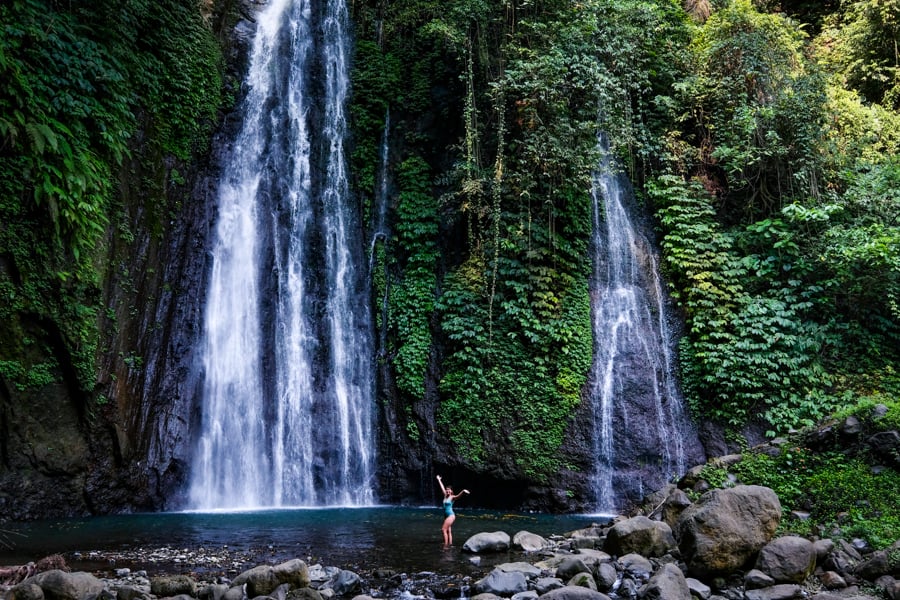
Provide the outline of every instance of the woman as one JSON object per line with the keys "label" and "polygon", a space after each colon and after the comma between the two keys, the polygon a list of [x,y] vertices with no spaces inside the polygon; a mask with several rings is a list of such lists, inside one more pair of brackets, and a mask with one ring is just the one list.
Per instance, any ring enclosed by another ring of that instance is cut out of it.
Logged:
{"label": "woman", "polygon": [[463,489],[459,494],[453,495],[452,487],[449,486],[445,487],[443,483],[440,475],[437,475],[437,479],[444,495],[443,504],[445,519],[442,526],[442,530],[445,546],[452,545],[452,534],[451,527],[456,517],[453,511],[453,502],[463,494],[467,494],[471,493],[467,489]]}

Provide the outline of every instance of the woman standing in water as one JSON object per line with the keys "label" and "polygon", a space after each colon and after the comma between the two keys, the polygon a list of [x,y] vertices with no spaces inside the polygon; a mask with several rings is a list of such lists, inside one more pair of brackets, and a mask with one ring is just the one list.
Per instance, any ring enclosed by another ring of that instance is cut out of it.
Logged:
{"label": "woman standing in water", "polygon": [[445,545],[452,545],[452,534],[451,527],[456,517],[453,511],[453,502],[462,495],[471,493],[467,489],[463,489],[459,494],[454,495],[451,486],[444,486],[441,476],[437,474],[437,479],[444,495],[443,502],[443,506],[445,517],[442,527],[442,531]]}

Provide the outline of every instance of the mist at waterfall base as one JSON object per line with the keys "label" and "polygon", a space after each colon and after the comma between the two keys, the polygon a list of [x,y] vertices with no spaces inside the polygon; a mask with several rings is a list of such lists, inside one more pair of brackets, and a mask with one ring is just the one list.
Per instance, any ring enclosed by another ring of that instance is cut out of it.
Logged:
{"label": "mist at waterfall base", "polygon": [[[226,572],[298,558],[312,564],[362,570],[382,567],[405,572],[466,572],[519,558],[515,552],[484,555],[477,566],[460,549],[467,538],[479,532],[503,530],[512,535],[522,530],[546,536],[586,527],[599,519],[585,515],[528,514],[467,509],[460,504],[453,528],[454,547],[444,549],[440,527],[444,517],[440,507],[415,508],[393,507],[294,509],[236,512],[197,512],[140,514],[3,524],[2,529],[12,548],[0,543],[0,564],[22,564],[61,552],[74,570],[107,571],[125,567],[155,572]],[[191,562],[189,557],[161,564],[133,558],[152,555],[155,549],[166,548],[168,556],[187,555],[200,548],[212,553],[227,546],[229,555],[240,557],[242,565]]]}

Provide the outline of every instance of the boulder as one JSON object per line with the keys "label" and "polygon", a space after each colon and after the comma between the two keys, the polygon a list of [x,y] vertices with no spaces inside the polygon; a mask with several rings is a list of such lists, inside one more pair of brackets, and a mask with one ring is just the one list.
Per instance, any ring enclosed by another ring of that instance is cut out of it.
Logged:
{"label": "boulder", "polygon": [[556,568],[556,576],[562,580],[567,581],[577,574],[583,572],[591,572],[591,570],[583,560],[577,556],[565,557]]}
{"label": "boulder", "polygon": [[58,569],[53,569],[31,576],[24,580],[21,584],[32,584],[40,587],[46,600],[82,600],[86,598],[99,596],[104,588],[102,581],[88,573],[82,572],[69,573]]}
{"label": "boulder", "polygon": [[610,600],[610,598],[604,594],[588,588],[575,586],[565,586],[551,591],[539,596],[539,600]]}
{"label": "boulder", "polygon": [[686,578],[686,582],[689,590],[692,596],[695,596],[701,600],[709,600],[712,594],[712,591],[710,587],[702,582],[694,578]]}
{"label": "boulder", "polygon": [[804,598],[803,588],[795,584],[781,584],[770,587],[746,591],[744,596],[745,600],[790,600]]}
{"label": "boulder", "polygon": [[595,577],[598,587],[598,591],[611,591],[618,579],[618,573],[612,564],[606,562],[598,563],[595,573]]}
{"label": "boulder", "polygon": [[874,552],[856,566],[854,572],[858,576],[868,580],[873,581],[881,576],[885,575],[900,576],[900,553],[896,550],[892,551],[882,550]]}
{"label": "boulder", "polygon": [[745,589],[749,590],[752,589],[758,589],[772,586],[776,583],[773,578],[757,569],[752,569],[745,574],[743,580]]}
{"label": "boulder", "polygon": [[768,487],[739,485],[733,488],[712,490],[703,495],[699,500],[684,511],[675,528],[675,536],[690,573],[701,578],[728,574],[740,568],[755,556],[757,552],[771,540],[780,522],[781,514],[781,505],[775,492]]}
{"label": "boulder", "polygon": [[361,584],[361,579],[357,573],[347,570],[341,570],[326,583],[326,587],[332,589],[337,596],[345,596],[359,591]]}
{"label": "boulder", "polygon": [[827,589],[842,589],[847,587],[847,582],[841,575],[833,571],[826,571],[819,575],[819,579],[822,585]]}
{"label": "boulder", "polygon": [[575,575],[567,582],[566,586],[572,586],[585,587],[595,591],[598,590],[596,582],[592,574],[583,572]]}
{"label": "boulder", "polygon": [[310,583],[310,578],[308,568],[305,562],[299,559],[293,559],[277,565],[273,567],[273,573],[280,584],[289,584],[292,588],[297,587],[307,587]]}
{"label": "boulder", "polygon": [[637,516],[617,523],[608,531],[603,550],[613,555],[619,556],[632,553],[636,553],[646,557],[657,557],[662,556],[676,547],[676,542],[669,525],[660,521],[653,521],[645,516]]}
{"label": "boulder", "polygon": [[666,498],[661,508],[660,514],[663,521],[671,527],[670,528],[674,527],[684,510],[689,507],[692,503],[686,492],[674,486]]}
{"label": "boulder", "polygon": [[691,600],[691,593],[683,573],[676,565],[670,563],[662,566],[640,590],[639,595],[642,600]]}
{"label": "boulder", "polygon": [[512,537],[512,544],[513,548],[517,548],[527,552],[536,552],[542,550],[551,546],[550,542],[541,536],[525,531],[519,531]]}
{"label": "boulder", "polygon": [[487,576],[475,583],[474,589],[478,593],[487,593],[494,594],[499,596],[508,597],[518,593],[526,591],[528,587],[526,578],[524,574],[518,571],[510,572],[495,568]]}
{"label": "boulder", "polygon": [[[41,587],[34,583],[28,583],[24,582],[9,589],[5,596],[5,600],[45,600],[44,592]],[[2,587],[0,587],[0,595],[2,595]]]}
{"label": "boulder", "polygon": [[773,540],[760,550],[756,563],[756,568],[770,576],[777,583],[801,583],[812,573],[816,565],[816,551],[812,542],[799,536],[783,536]]}
{"label": "boulder", "polygon": [[544,577],[536,580],[534,584],[535,590],[540,596],[554,590],[565,586],[559,578],[553,577]]}
{"label": "boulder", "polygon": [[514,562],[512,563],[504,563],[496,566],[495,568],[505,572],[518,572],[523,574],[528,579],[532,579],[540,576],[542,574],[542,570],[529,563],[525,562]]}
{"label": "boulder", "polygon": [[510,537],[506,532],[500,531],[495,532],[483,532],[476,534],[468,539],[463,546],[463,550],[472,553],[497,552],[503,552],[508,550],[510,545]]}
{"label": "boulder", "polygon": [[633,553],[620,557],[618,560],[619,565],[621,565],[624,571],[636,579],[644,580],[648,579],[653,570],[651,562],[646,558],[638,554]]}
{"label": "boulder", "polygon": [[536,600],[539,595],[536,591],[532,590],[527,590],[527,591],[514,594],[511,598],[511,600]]}
{"label": "boulder", "polygon": [[816,554],[816,559],[817,563],[820,563],[834,550],[835,546],[833,540],[827,538],[825,539],[820,539],[813,542],[814,547]]}

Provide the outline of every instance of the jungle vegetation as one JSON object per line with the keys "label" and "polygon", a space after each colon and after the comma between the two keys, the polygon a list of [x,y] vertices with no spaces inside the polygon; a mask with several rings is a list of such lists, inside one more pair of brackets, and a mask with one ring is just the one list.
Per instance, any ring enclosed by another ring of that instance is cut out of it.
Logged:
{"label": "jungle vegetation", "polygon": [[[378,251],[378,296],[387,294],[388,309],[379,315],[397,395],[410,408],[429,394],[439,395],[438,425],[473,465],[506,434],[512,460],[536,481],[560,467],[557,453],[572,409],[579,403],[592,359],[589,301],[590,175],[597,163],[596,132],[606,131],[638,197],[656,224],[668,286],[684,325],[679,350],[682,386],[695,416],[735,430],[762,421],[771,436],[812,423],[839,409],[900,394],[900,4],[898,0],[777,1],[773,0],[358,0],[350,3],[356,34],[352,111],[354,188],[368,211],[377,199],[379,144],[390,111],[392,148],[392,237]],[[70,357],[81,391],[95,397],[97,353],[118,350],[98,347],[106,239],[130,234],[121,224],[122,182],[141,165],[148,209],[165,211],[165,190],[180,181],[178,167],[205,154],[220,109],[228,109],[222,46],[212,27],[222,9],[191,1],[103,1],[13,0],[0,6],[0,373],[5,386],[31,390],[59,376],[58,351],[34,352],[36,346],[56,344]],[[406,431],[412,441],[421,434],[411,416]],[[35,335],[34,323],[55,336]],[[167,219],[154,220],[163,236]]]}

